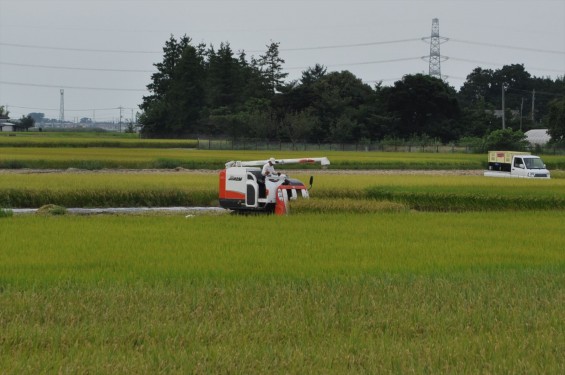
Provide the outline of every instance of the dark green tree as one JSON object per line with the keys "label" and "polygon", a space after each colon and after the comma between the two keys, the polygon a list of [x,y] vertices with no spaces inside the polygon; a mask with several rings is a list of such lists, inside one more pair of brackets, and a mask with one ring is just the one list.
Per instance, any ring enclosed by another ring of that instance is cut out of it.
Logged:
{"label": "dark green tree", "polygon": [[172,35],[163,48],[164,54],[163,61],[154,65],[158,71],[152,75],[152,81],[147,87],[152,94],[143,98],[143,102],[140,106],[143,112],[139,119],[142,126],[142,133],[149,136],[175,136],[192,132],[197,129],[201,110],[204,105],[204,82],[205,78],[204,63],[201,51],[190,44],[191,39],[184,35],[178,42]]}
{"label": "dark green tree", "polygon": [[514,131],[510,128],[495,130],[490,133],[485,137],[484,146],[484,151],[501,150],[508,150],[517,151],[524,150],[528,144],[525,134],[521,131]]}
{"label": "dark green tree", "polygon": [[9,111],[6,110],[4,106],[0,106],[0,119],[4,119],[9,118]]}
{"label": "dark green tree", "polygon": [[491,102],[493,97],[500,94],[494,92],[493,83],[494,83],[493,76],[493,71],[489,69],[484,69],[477,67],[467,76],[466,80],[460,90],[458,95],[462,106],[467,107],[482,103],[482,107],[486,103]]}
{"label": "dark green tree", "polygon": [[461,136],[466,137],[476,137],[481,138],[486,134],[500,127],[500,119],[495,116],[492,108],[488,108],[483,97],[481,99],[473,103],[463,107],[460,120],[461,124]]}
{"label": "dark green tree", "polygon": [[459,122],[460,109],[455,90],[440,79],[421,74],[407,75],[400,81],[395,82],[394,86],[382,90],[385,96],[386,110],[394,114],[398,121],[394,123],[394,128],[389,131],[389,136],[405,139],[415,136],[421,137],[425,135],[446,142],[457,139],[461,133]]}
{"label": "dark green tree", "polygon": [[245,103],[250,100],[261,99],[266,99],[272,96],[272,91],[262,73],[258,62],[252,55],[249,62],[247,62],[245,52],[241,51],[238,57],[239,65],[241,70],[240,73],[240,78],[242,83],[243,97],[242,103]]}
{"label": "dark green tree", "polygon": [[556,99],[551,102],[549,106],[549,114],[547,124],[548,128],[548,132],[551,137],[553,142],[559,143],[565,141],[565,97],[560,99]]}
{"label": "dark green tree", "polygon": [[231,109],[242,100],[241,95],[243,90],[242,74],[239,62],[234,56],[229,43],[221,43],[219,50],[216,53],[212,48],[208,55],[207,81],[206,88],[208,100],[206,104],[211,108],[226,107]]}
{"label": "dark green tree", "polygon": [[309,86],[313,84],[319,80],[326,75],[327,68],[320,64],[315,64],[315,67],[310,67],[306,70],[302,72],[301,84],[305,86]]}
{"label": "dark green tree", "polygon": [[289,74],[283,72],[282,65],[286,61],[279,56],[279,47],[280,43],[276,42],[271,42],[271,44],[267,46],[267,50],[265,54],[260,56],[258,63],[264,78],[271,90],[272,94],[274,94],[284,86],[284,80]]}
{"label": "dark green tree", "polygon": [[[534,116],[534,127],[539,127],[537,124],[541,121],[545,122],[550,114],[550,103],[556,99],[559,99],[565,97],[565,76],[561,76],[554,80],[547,78],[541,78],[535,77],[532,79],[533,83],[532,93],[528,95],[534,96],[533,88],[535,91],[535,102],[533,118]],[[531,107],[531,102],[526,103]]]}
{"label": "dark green tree", "polygon": [[351,142],[367,136],[367,129],[370,118],[374,113],[375,94],[371,87],[363,82],[349,71],[327,73],[312,84],[313,98],[310,111],[318,118],[317,126],[312,132],[313,141]]}
{"label": "dark green tree", "polygon": [[35,121],[31,115],[27,115],[27,116],[22,115],[22,117],[18,122],[18,126],[23,129],[28,130],[33,127],[35,126]]}

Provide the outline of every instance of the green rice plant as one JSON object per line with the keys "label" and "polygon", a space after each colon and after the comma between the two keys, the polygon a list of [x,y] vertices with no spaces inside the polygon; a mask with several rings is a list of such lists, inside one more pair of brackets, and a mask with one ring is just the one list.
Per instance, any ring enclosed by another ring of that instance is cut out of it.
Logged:
{"label": "green rice plant", "polygon": [[59,169],[74,168],[97,169],[107,168],[112,169],[120,168],[133,169],[144,169],[174,166],[166,163],[171,160],[175,160],[174,167],[179,166],[186,168],[205,169],[217,169],[222,168],[227,160],[211,153],[186,149],[153,149],[133,148],[129,149],[115,148],[35,148],[31,147],[21,148],[8,147],[10,148],[0,148],[0,168],[8,168],[12,167],[42,169]]}
{"label": "green rice plant", "polygon": [[[64,217],[59,221],[41,217],[16,216],[3,224],[0,274],[3,282],[31,285],[36,281],[49,284],[67,280],[90,284],[100,279],[134,283],[138,280],[150,282],[164,278],[179,279],[205,277],[220,280],[233,277],[253,280],[277,275],[291,278],[324,277],[397,274],[438,276],[461,272],[461,267],[470,271],[479,268],[506,270],[545,267],[563,271],[565,266],[562,227],[565,211],[517,211],[509,215],[503,212],[481,213],[427,213],[402,211],[387,213],[324,215],[306,213],[289,217],[228,215],[190,218],[181,217]],[[273,233],[289,237],[280,244],[268,245]],[[28,262],[42,266],[38,269],[29,268]],[[49,267],[57,264],[68,264],[61,269]],[[532,222],[537,231],[531,232]],[[60,239],[49,245],[54,238]],[[90,265],[85,269],[78,266]]]}
{"label": "green rice plant", "polygon": [[332,175],[320,175],[315,178],[315,189],[312,193],[315,197],[328,199],[343,198],[387,200],[408,205],[411,209],[436,211],[503,210],[517,210],[554,209],[561,210],[565,208],[565,181],[560,179],[546,180],[511,179],[491,178],[480,176],[443,176],[411,175],[344,175],[340,176]]}
{"label": "green rice plant", "polygon": [[13,216],[13,211],[9,209],[4,208],[0,208],[0,218],[11,217]]}
{"label": "green rice plant", "polygon": [[560,210],[565,209],[565,198],[561,198],[549,196],[544,197],[542,196],[522,197],[513,195],[495,194],[440,193],[401,191],[380,186],[367,189],[367,196],[376,199],[381,200],[385,199],[406,204],[414,209],[428,211],[484,211],[507,210],[540,210],[555,209]]}
{"label": "green rice plant", "polygon": [[563,321],[565,270],[565,237],[561,234],[565,212],[517,212],[510,216],[505,213],[428,213],[412,212],[324,215],[307,213],[290,217],[224,215],[216,217],[58,217],[18,216],[3,222],[0,232],[0,307],[1,315],[0,366],[5,373],[41,373],[50,370],[65,373],[314,373],[561,373],[565,369]]}
{"label": "green rice plant", "polygon": [[15,208],[36,208],[46,204],[56,204],[68,207],[146,207],[169,206],[203,206],[218,205],[218,174],[188,173],[182,172],[160,173],[105,173],[101,172],[81,173],[70,173],[24,174],[0,175],[0,205]]}
{"label": "green rice plant", "polygon": [[375,213],[400,212],[409,210],[407,205],[395,202],[385,201],[379,201],[372,199],[356,199],[348,198],[320,199],[313,198],[304,200],[291,201],[290,206],[290,210],[291,214],[304,213],[321,213],[325,214],[334,213],[338,214],[351,213]]}
{"label": "green rice plant", "polygon": [[153,190],[141,189],[131,189],[126,191],[113,189],[97,190],[92,189],[86,190],[62,191],[19,189],[12,189],[4,191],[4,195],[0,197],[0,204],[7,206],[21,208],[34,208],[49,204],[55,204],[67,207],[155,207],[182,206],[209,206],[217,202],[217,192],[208,190],[179,190],[161,188]]}
{"label": "green rice plant", "polygon": [[173,169],[181,166],[185,163],[182,161],[177,159],[159,158],[156,160],[156,164],[155,167],[161,169]]}

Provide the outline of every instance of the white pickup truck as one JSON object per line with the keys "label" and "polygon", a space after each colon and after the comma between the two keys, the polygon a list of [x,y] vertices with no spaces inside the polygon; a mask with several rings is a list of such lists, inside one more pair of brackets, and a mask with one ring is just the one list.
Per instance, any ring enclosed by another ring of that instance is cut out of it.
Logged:
{"label": "white pickup truck", "polygon": [[484,171],[484,176],[493,177],[535,178],[550,179],[550,174],[542,160],[539,156],[532,155],[528,152],[502,151],[489,151],[488,158],[488,170]]}

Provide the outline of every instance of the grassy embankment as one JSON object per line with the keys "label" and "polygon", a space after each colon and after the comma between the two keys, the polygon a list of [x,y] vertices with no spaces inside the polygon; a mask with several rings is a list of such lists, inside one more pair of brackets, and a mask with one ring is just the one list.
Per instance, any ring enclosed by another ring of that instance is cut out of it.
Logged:
{"label": "grassy embankment", "polygon": [[80,148],[101,147],[124,148],[193,148],[197,147],[198,141],[194,140],[150,139],[140,139],[138,134],[134,134],[111,132],[69,132],[21,132],[0,134],[0,147],[19,147],[66,148]]}
{"label": "grassy embankment", "polygon": [[401,213],[354,215],[298,215],[291,217],[113,217],[53,217],[19,216],[1,219],[0,242],[0,366],[4,373],[41,372],[86,373],[414,373],[564,373],[565,332],[563,322],[565,271],[565,240],[562,229],[565,213],[553,212],[478,213]]}

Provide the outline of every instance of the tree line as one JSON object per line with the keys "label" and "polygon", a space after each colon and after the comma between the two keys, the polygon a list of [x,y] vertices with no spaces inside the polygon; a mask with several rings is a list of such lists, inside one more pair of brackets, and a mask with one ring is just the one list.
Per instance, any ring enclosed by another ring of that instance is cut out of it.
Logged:
{"label": "tree line", "polygon": [[[329,72],[323,65],[317,64],[304,70],[298,80],[286,82],[287,73],[283,71],[284,60],[279,53],[279,43],[271,42],[260,57],[249,57],[242,51],[235,53],[227,42],[216,48],[202,43],[194,45],[188,35],[177,39],[172,35],[163,48],[163,60],[153,65],[157,68],[147,87],[150,95],[143,97],[140,116],[141,132],[145,137],[180,137],[204,135],[240,139],[252,138],[286,142],[340,143],[394,139],[404,140],[416,137],[433,139],[445,143],[464,140],[483,139],[493,133],[503,138],[535,128],[547,127],[554,140],[563,141],[565,134],[565,76],[556,79],[532,77],[521,64],[508,65],[496,70],[477,68],[470,73],[458,92],[441,79],[422,74],[408,74],[390,86],[384,86],[380,82],[371,87],[349,71]],[[504,96],[506,129],[500,136],[501,120],[499,111]]]}

